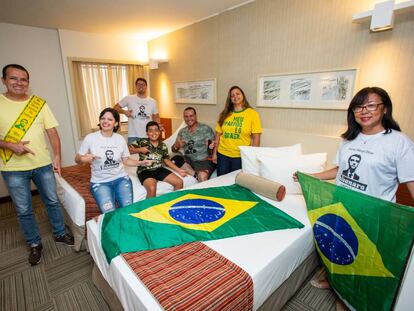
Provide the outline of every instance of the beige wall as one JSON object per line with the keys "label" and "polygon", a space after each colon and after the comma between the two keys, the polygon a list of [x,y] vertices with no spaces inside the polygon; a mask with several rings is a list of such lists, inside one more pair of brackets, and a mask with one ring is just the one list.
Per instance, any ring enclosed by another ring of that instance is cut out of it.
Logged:
{"label": "beige wall", "polygon": [[[395,116],[402,128],[410,137],[414,139],[414,113],[411,89],[414,84],[414,20],[412,12],[396,16],[394,30],[380,33],[369,33],[369,23],[361,24],[352,23],[352,15],[373,8],[374,0],[257,0],[252,3],[227,12],[156,39],[149,42],[149,55],[159,51],[167,53],[169,63],[161,64],[159,69],[151,71],[152,94],[159,102],[162,117],[181,118],[182,111],[186,105],[174,104],[173,82],[178,81],[217,78],[218,105],[214,106],[195,105],[202,121],[214,122],[223,107],[228,89],[235,84],[242,87],[251,103],[256,104],[257,78],[259,74],[273,74],[310,72],[354,68],[358,68],[357,90],[363,87],[376,85],[385,88],[390,94],[395,106]],[[346,113],[341,111],[271,108],[258,108],[264,127],[333,136],[339,135],[345,128]]]}

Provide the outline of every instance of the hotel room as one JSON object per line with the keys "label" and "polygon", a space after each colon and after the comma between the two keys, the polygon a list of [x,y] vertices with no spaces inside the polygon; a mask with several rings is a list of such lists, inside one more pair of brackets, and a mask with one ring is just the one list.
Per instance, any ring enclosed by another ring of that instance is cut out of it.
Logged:
{"label": "hotel room", "polygon": [[[89,113],[117,103],[101,101],[95,110],[88,108],[79,95],[76,64],[105,64],[136,65],[139,74],[148,80],[149,95],[156,100],[160,117],[165,124],[167,136],[173,135],[182,124],[184,108],[191,106],[197,110],[198,120],[214,128],[231,86],[237,85],[241,87],[250,103],[260,116],[262,128],[261,147],[280,147],[301,144],[303,154],[326,153],[326,168],[331,168],[347,124],[347,108],[354,94],[364,87],[377,86],[386,90],[392,99],[394,116],[405,135],[414,140],[414,110],[411,106],[411,90],[414,83],[414,1],[348,0],[258,0],[194,1],[119,1],[42,1],[7,0],[0,3],[0,58],[2,67],[11,63],[22,64],[30,73],[30,93],[44,97],[57,119],[62,152],[62,168],[75,165],[74,160],[85,134],[96,128],[98,114]],[[31,267],[27,262],[27,251],[6,186],[0,177],[0,310],[160,310],[169,308],[159,303],[132,271],[122,255],[115,257],[109,266],[100,242],[102,217],[85,225],[85,202],[77,191],[61,189],[62,199],[69,227],[81,235],[76,251],[55,245],[39,196],[35,194],[33,200],[45,250],[41,264]],[[334,291],[311,288],[307,280],[319,277],[318,263],[303,196],[288,194],[282,202],[264,199],[305,225],[304,229],[283,230],[212,241],[203,243],[251,274],[254,291],[250,310],[335,310],[336,298]],[[391,305],[397,310],[409,310],[414,300],[409,294],[414,285],[404,281],[398,297]],[[205,183],[184,187],[191,189],[228,186],[235,182],[235,173]],[[397,202],[413,205],[408,189],[401,188],[398,193]],[[332,97],[335,81],[345,80],[344,93]],[[207,86],[207,94],[192,94],[191,88]],[[122,124],[120,133],[127,137],[126,124]],[[276,252],[271,246],[276,240],[279,246]],[[65,181],[58,178],[58,185],[64,188]],[[246,260],[246,253],[258,254]],[[6,91],[5,85],[0,85],[1,94]],[[410,272],[414,275],[414,267],[408,264]],[[169,141],[170,147],[175,139],[174,135]],[[295,211],[297,205],[304,209]]]}

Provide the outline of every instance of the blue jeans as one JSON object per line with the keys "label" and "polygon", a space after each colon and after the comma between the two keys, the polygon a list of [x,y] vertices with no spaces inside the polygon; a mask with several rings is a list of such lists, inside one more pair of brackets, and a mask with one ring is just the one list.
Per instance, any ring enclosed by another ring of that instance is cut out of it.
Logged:
{"label": "blue jeans", "polygon": [[11,197],[16,207],[18,219],[26,241],[29,246],[34,246],[41,243],[41,239],[36,221],[33,212],[32,204],[31,187],[30,183],[32,179],[40,194],[42,200],[46,207],[50,223],[51,223],[54,236],[60,236],[65,234],[65,227],[64,220],[56,190],[56,183],[52,165],[48,165],[36,169],[25,171],[1,171],[2,175]]}
{"label": "blue jeans", "polygon": [[90,190],[97,203],[100,210],[102,214],[115,210],[116,206],[116,201],[120,207],[124,207],[133,203],[133,192],[132,183],[129,176],[125,176],[109,182],[99,183],[90,183]]}
{"label": "blue jeans", "polygon": [[220,176],[234,171],[242,168],[241,161],[241,157],[235,158],[230,157],[217,153],[217,176]]}

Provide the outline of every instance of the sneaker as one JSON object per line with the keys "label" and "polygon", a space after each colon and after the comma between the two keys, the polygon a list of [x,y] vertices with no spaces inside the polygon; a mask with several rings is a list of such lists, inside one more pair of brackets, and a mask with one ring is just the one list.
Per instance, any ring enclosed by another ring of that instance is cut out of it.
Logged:
{"label": "sneaker", "polygon": [[66,233],[65,234],[57,237],[54,237],[55,242],[59,244],[65,244],[69,246],[73,246],[74,244],[74,239],[70,234]]}
{"label": "sneaker", "polygon": [[31,265],[36,265],[41,261],[42,251],[43,247],[42,244],[38,244],[40,245],[30,247],[30,252],[28,260]]}

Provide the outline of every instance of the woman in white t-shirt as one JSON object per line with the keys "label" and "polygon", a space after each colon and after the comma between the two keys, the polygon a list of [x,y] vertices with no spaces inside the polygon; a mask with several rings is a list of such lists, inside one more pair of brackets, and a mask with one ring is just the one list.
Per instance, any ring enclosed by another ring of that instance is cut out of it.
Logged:
{"label": "woman in white t-shirt", "polygon": [[400,183],[405,183],[414,199],[414,144],[412,140],[402,133],[398,123],[392,118],[392,102],[387,92],[380,87],[366,87],[358,92],[352,100],[348,109],[348,128],[342,136],[343,141],[337,154],[334,168],[312,175],[323,180],[335,178],[337,185],[389,201],[395,202],[397,188]]}
{"label": "woman in white t-shirt", "polygon": [[[400,183],[405,183],[414,200],[414,144],[412,140],[402,133],[398,124],[392,117],[392,102],[386,91],[378,87],[365,87],[355,95],[350,104],[347,115],[348,128],[342,135],[343,140],[337,154],[334,168],[320,173],[312,174],[313,176],[323,180],[336,179],[337,185],[389,201],[395,202],[397,188]],[[320,288],[329,288],[328,280],[312,281],[313,286]]]}
{"label": "woman in white t-shirt", "polygon": [[88,134],[83,141],[75,158],[76,163],[81,164],[91,163],[91,175],[90,190],[98,205],[101,212],[104,213],[115,210],[117,202],[119,207],[123,207],[133,203],[133,190],[131,181],[123,166],[124,165],[130,166],[149,165],[152,161],[147,160],[141,161],[129,157],[130,155],[126,142],[122,136],[116,133],[119,127],[120,118],[118,112],[112,108],[106,108],[100,113],[99,120],[99,125],[100,131]]}

